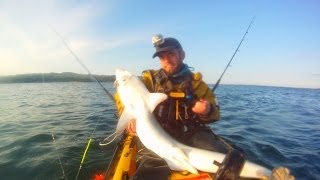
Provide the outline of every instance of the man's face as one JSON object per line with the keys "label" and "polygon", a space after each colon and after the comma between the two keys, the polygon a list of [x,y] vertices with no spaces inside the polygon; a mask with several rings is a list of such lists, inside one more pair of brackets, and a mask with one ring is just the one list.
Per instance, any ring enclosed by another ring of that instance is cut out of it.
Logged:
{"label": "man's face", "polygon": [[163,52],[161,52],[158,56],[160,60],[160,63],[162,67],[162,69],[164,69],[167,74],[172,74],[177,73],[180,69],[181,68],[184,57],[183,52],[182,50],[174,49],[169,51]]}

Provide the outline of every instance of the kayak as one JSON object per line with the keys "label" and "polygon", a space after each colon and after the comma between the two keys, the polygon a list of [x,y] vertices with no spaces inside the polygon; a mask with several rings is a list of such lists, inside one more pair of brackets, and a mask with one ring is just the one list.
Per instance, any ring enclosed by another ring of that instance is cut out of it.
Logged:
{"label": "kayak", "polygon": [[[124,180],[128,179],[133,176],[135,172],[137,167],[135,161],[135,157],[137,150],[136,143],[138,138],[125,134],[124,134],[118,143],[112,158],[110,162],[106,172],[102,174],[95,175],[94,180]],[[179,172],[177,171],[172,171],[169,180],[213,180],[214,174],[207,173],[203,172],[199,172],[199,174],[193,174],[186,171]]]}
{"label": "kayak", "polygon": [[[127,180],[134,176],[135,172],[137,168],[135,160],[135,156],[137,152],[137,148],[136,143],[138,138],[127,134],[123,134],[120,140],[117,145],[112,158],[105,173],[97,174],[92,178],[95,180]],[[199,172],[199,174],[193,174],[186,171],[172,171],[168,179],[171,180],[203,180],[226,179],[230,179],[230,176],[226,176],[220,175],[224,173],[229,174],[234,175],[234,171],[240,170],[241,172],[242,167],[239,167],[239,161],[242,161],[237,157],[232,157],[235,156],[231,153],[228,153],[226,157],[222,163],[219,169],[216,173]],[[270,179],[279,180],[295,180],[294,176],[290,174],[290,170],[286,168],[281,166],[273,169]],[[253,178],[245,178],[239,177],[239,179],[269,179],[269,177]],[[219,138],[223,143],[227,143],[224,140]]]}
{"label": "kayak", "polygon": [[[137,143],[137,138],[126,134],[123,135],[118,143],[111,161],[110,162],[106,172],[102,174],[95,175],[94,180],[124,180],[129,179],[133,176],[135,172],[137,167],[135,161],[135,156],[137,152],[136,141]],[[186,171],[171,171],[171,175],[169,176],[169,180],[213,180],[215,176],[215,173],[200,172],[197,174],[193,174]]]}
{"label": "kayak", "polygon": [[134,158],[137,151],[137,148],[135,142],[136,142],[136,138],[132,136],[125,134],[124,134],[121,139],[115,151],[111,161],[107,169],[105,177],[106,180],[112,179],[117,180],[125,179],[129,179],[129,177],[132,177],[135,172],[136,168],[136,166]]}

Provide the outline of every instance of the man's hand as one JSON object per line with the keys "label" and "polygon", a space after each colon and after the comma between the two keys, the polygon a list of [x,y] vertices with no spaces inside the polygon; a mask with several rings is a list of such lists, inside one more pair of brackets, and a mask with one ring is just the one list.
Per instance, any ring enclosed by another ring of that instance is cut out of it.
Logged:
{"label": "man's hand", "polygon": [[131,120],[130,120],[126,129],[129,134],[130,135],[137,136],[136,131],[136,121],[137,120],[133,119]]}
{"label": "man's hand", "polygon": [[199,99],[201,100],[196,101],[195,105],[192,107],[192,111],[195,113],[206,116],[210,111],[211,107],[210,102],[204,99]]}

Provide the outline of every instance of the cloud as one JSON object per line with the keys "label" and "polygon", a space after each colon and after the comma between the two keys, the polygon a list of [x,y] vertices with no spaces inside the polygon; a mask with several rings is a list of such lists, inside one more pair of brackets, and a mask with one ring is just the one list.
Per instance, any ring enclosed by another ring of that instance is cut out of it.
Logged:
{"label": "cloud", "polygon": [[[51,24],[65,34],[75,37],[80,34],[87,31],[91,27],[87,25],[100,13],[98,4],[62,4],[57,1],[0,1],[0,18],[1,22],[0,27],[2,33],[0,35],[0,75],[7,74],[26,73],[44,71],[68,71],[65,64],[70,57],[66,52],[61,42],[57,37],[50,29],[48,24]],[[76,38],[72,44],[76,48],[81,47],[85,47],[86,42],[83,41]]]}
{"label": "cloud", "polygon": [[74,63],[74,59],[63,45],[62,40],[49,28],[52,26],[63,36],[70,47],[80,57],[87,57],[94,56],[100,53],[123,46],[129,45],[139,41],[146,40],[145,31],[140,31],[140,29],[130,30],[130,33],[122,32],[115,32],[111,35],[98,33],[99,31],[95,29],[94,23],[98,19],[106,21],[113,16],[106,16],[112,9],[113,5],[111,1],[106,5],[99,2],[86,2],[82,3],[69,1],[68,2],[62,1],[47,0],[45,1],[5,1],[0,2],[0,18],[1,22],[0,27],[2,33],[0,35],[0,75],[10,74],[40,72],[57,72],[68,71],[79,72],[81,68]]}

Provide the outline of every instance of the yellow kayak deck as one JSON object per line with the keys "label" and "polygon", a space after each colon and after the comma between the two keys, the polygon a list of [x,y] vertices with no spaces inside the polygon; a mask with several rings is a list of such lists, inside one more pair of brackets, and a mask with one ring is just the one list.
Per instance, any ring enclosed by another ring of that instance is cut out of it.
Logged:
{"label": "yellow kayak deck", "polygon": [[[128,180],[133,177],[136,171],[137,167],[135,159],[137,151],[137,138],[133,136],[127,134],[123,134],[121,138],[116,147],[114,154],[106,172],[105,173],[96,175],[93,179],[96,180]],[[172,171],[168,179],[171,180],[213,180],[217,175],[217,179],[224,179],[225,177],[229,178],[235,176],[220,176],[221,171],[218,170],[216,173],[199,172],[199,174],[192,174],[187,171]],[[286,176],[294,178],[290,173],[288,169],[280,166],[279,168],[275,168],[272,172],[275,171],[272,177],[276,176],[278,178],[272,178],[268,176],[254,177],[239,177],[237,178],[243,180],[266,179],[276,179],[281,180],[288,179]],[[238,160],[243,161],[237,157],[233,159],[234,161],[225,161],[229,157],[231,158],[233,156],[228,156],[228,152],[227,156],[222,164],[221,167],[232,167],[222,170],[227,170],[223,173],[230,173],[231,171],[236,172],[237,164]],[[229,163],[234,163],[236,166],[230,166]],[[283,171],[284,168],[287,171]]]}
{"label": "yellow kayak deck", "polygon": [[[108,168],[106,173],[104,179],[109,180],[123,180],[128,179],[133,176],[136,170],[135,156],[137,151],[136,142],[136,138],[132,136],[128,135],[123,135],[123,136],[119,143],[111,161]],[[201,172],[198,174],[192,174],[187,172],[183,172],[173,171],[172,172],[169,178],[171,180],[213,180],[214,174],[207,173]]]}

